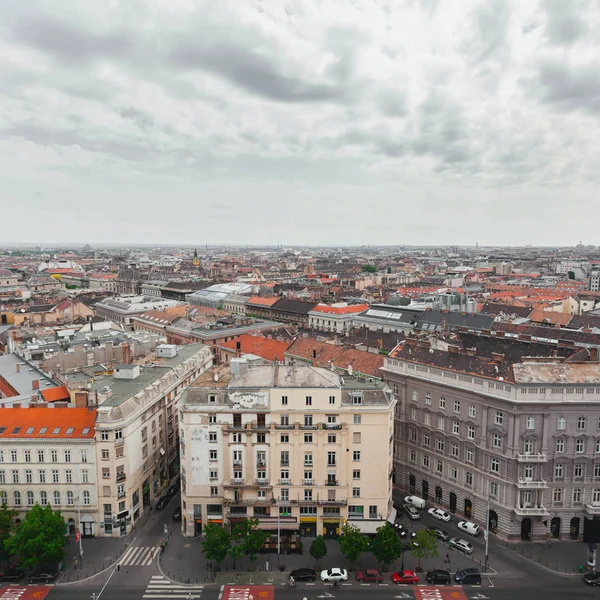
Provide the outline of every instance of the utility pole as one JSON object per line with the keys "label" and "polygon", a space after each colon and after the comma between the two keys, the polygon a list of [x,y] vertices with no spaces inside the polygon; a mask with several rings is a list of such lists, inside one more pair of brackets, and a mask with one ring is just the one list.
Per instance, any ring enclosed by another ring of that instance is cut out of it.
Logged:
{"label": "utility pole", "polygon": [[278,568],[280,565],[280,498],[278,498],[277,501],[277,546],[278,564]]}
{"label": "utility pole", "polygon": [[486,573],[488,572],[489,556],[489,531],[490,509],[490,498],[488,494],[486,517],[486,521],[485,538],[485,555],[484,572]]}

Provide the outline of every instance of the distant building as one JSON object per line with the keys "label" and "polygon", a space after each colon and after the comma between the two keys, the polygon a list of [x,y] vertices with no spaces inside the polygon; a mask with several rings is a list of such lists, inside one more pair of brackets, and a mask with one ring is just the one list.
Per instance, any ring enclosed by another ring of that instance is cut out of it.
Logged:
{"label": "distant building", "polygon": [[179,302],[172,300],[152,298],[145,296],[125,296],[119,297],[107,298],[96,303],[93,307],[96,314],[104,317],[115,323],[122,325],[127,330],[134,330],[134,325],[133,318],[151,310],[160,310],[182,306]]}
{"label": "distant building", "polygon": [[308,313],[309,317],[309,326],[317,330],[334,331],[340,333],[349,332],[352,327],[352,318],[368,309],[368,304],[349,305],[344,302],[329,305],[325,304],[318,304]]}

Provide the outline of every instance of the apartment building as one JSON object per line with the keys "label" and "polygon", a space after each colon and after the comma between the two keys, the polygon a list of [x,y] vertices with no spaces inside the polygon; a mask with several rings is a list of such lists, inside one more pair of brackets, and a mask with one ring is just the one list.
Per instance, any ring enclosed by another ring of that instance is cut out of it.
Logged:
{"label": "apartment building", "polygon": [[96,479],[95,430],[96,410],[84,408],[5,408],[1,410],[0,429],[0,505],[6,503],[9,508],[17,510],[21,519],[26,511],[37,503],[43,506],[50,505],[63,513],[67,533],[74,533],[78,528],[84,538],[99,534],[100,528]]}
{"label": "apartment building", "polygon": [[230,372],[224,365],[217,371],[207,372],[186,391],[179,402],[183,517],[182,530],[186,536],[197,535],[208,522],[230,526],[247,517],[258,518],[261,529],[291,531],[310,537],[320,534],[335,538],[346,521],[355,523],[366,533],[373,533],[392,515],[392,449],[394,402],[390,390],[380,382],[370,382],[351,377],[342,377],[330,370],[306,365],[274,365],[251,367],[242,359],[232,359]]}
{"label": "apartment building", "polygon": [[329,305],[323,304],[319,304],[313,307],[308,313],[308,319],[310,327],[317,330],[332,331],[339,333],[344,333],[349,332],[352,328],[352,318],[368,309],[368,304],[349,305],[344,302]]}
{"label": "apartment building", "polygon": [[178,420],[175,405],[187,385],[212,364],[212,352],[202,344],[191,344],[181,347],[172,347],[171,358],[157,357],[154,363],[142,365],[126,364],[117,366],[112,375],[100,375],[90,379],[86,372],[69,375],[68,382],[76,405],[97,406],[96,440],[98,496],[102,508],[99,535],[118,537],[128,533],[143,513],[160,494],[169,481],[178,474],[179,462]]}
{"label": "apartment building", "polygon": [[384,367],[385,379],[397,400],[395,454],[396,486],[446,508],[451,512],[484,525],[489,514],[489,530],[506,539],[516,540],[543,539],[549,537],[600,541],[600,418],[597,406],[600,399],[600,367],[597,348],[585,349],[500,338],[471,336],[465,350],[452,345],[439,349],[426,342],[406,339],[386,359]]}

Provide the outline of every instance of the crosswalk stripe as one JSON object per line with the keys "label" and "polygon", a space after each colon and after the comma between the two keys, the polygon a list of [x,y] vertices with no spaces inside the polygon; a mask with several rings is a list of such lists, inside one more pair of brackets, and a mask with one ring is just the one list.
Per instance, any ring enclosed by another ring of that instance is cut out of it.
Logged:
{"label": "crosswalk stripe", "polygon": [[157,547],[133,546],[128,549],[123,555],[119,561],[122,566],[149,566],[152,564]]}
{"label": "crosswalk stripe", "polygon": [[121,558],[120,563],[123,564],[127,564],[126,561],[128,560],[129,556],[134,549],[134,547],[129,547],[126,551]]}
{"label": "crosswalk stripe", "polygon": [[175,583],[163,576],[152,576],[144,592],[142,598],[146,600],[200,600],[204,585],[199,584],[193,585],[188,585]]}
{"label": "crosswalk stripe", "polygon": [[165,600],[172,599],[176,598],[186,600],[190,599],[191,600],[197,600],[201,598],[201,594],[194,594],[190,595],[185,593],[183,594],[173,594],[163,595],[145,594],[141,597],[145,599]]}

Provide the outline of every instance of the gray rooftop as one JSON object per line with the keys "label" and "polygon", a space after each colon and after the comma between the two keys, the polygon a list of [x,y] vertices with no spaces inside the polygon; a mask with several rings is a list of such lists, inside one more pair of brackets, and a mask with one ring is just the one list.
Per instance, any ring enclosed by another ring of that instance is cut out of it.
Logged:
{"label": "gray rooftop", "polygon": [[[32,388],[32,382],[37,379],[40,384],[40,389],[44,389],[57,386],[55,382],[41,371],[15,354],[8,354],[4,355],[0,355],[0,376],[4,378],[20,395],[30,395]],[[20,364],[20,371],[17,371],[17,364]]]}
{"label": "gray rooftop", "polygon": [[327,369],[305,365],[278,366],[269,365],[250,368],[248,373],[239,375],[231,380],[230,388],[269,388],[273,387],[288,388],[333,388],[340,387],[340,376]]}

